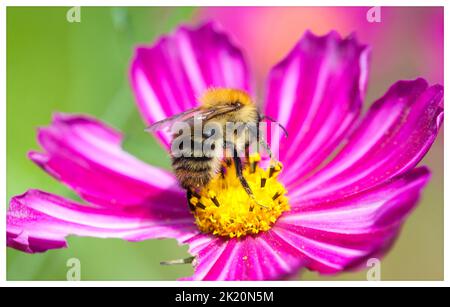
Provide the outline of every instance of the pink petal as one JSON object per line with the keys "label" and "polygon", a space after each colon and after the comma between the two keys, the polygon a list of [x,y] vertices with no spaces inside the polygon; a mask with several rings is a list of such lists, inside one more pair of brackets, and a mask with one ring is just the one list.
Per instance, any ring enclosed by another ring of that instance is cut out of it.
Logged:
{"label": "pink petal", "polygon": [[400,81],[393,85],[386,94],[371,107],[364,119],[354,132],[345,146],[331,162],[305,182],[298,180],[288,188],[296,191],[290,195],[292,199],[310,199],[321,198],[330,200],[331,198],[335,199],[373,187],[400,174],[404,173],[414,168],[426,153],[436,138],[443,117],[442,86],[436,85],[429,87],[426,81],[422,79],[411,81]]}
{"label": "pink petal", "polygon": [[403,176],[398,177],[374,188],[336,201],[320,202],[305,201],[292,204],[292,209],[281,217],[272,230],[284,240],[299,250],[309,259],[306,267],[324,273],[335,273],[359,264],[363,261],[386,250],[392,243],[405,219],[417,203],[421,191],[428,181],[430,176],[429,172],[424,166],[413,170]]}
{"label": "pink petal", "polygon": [[275,66],[269,75],[268,90],[265,113],[276,119],[280,123],[285,126],[289,133],[288,139],[275,139],[272,144],[272,151],[279,151],[280,159],[289,169],[289,173],[285,172],[279,175],[287,177],[291,174],[299,178],[317,168],[329,155],[343,139],[359,115],[367,81],[369,48],[358,43],[354,36],[342,39],[336,32],[332,32],[325,36],[319,38],[308,31],[285,59]]}
{"label": "pink petal", "polygon": [[[150,47],[144,46],[137,48],[131,66],[130,76],[133,89],[136,96],[138,106],[147,125],[194,107],[198,104],[197,99],[208,87],[227,87],[250,91],[249,73],[241,51],[233,45],[227,35],[216,29],[215,25],[209,23],[194,29],[183,27],[178,28],[176,32],[170,35],[162,37],[156,44]],[[157,132],[161,140],[168,148],[171,137],[168,132]]]}
{"label": "pink petal", "polygon": [[[209,237],[205,235],[199,235],[198,238],[185,242],[191,246],[190,253],[197,256],[197,263],[193,277],[184,278],[184,280],[273,280],[278,279],[298,271],[306,260],[305,256],[293,247],[283,241],[271,231],[255,236],[248,236],[242,239],[228,239]],[[194,242],[196,248],[191,248]]]}
{"label": "pink petal", "polygon": [[192,236],[198,233],[189,210],[181,206],[175,206],[162,202],[149,204],[145,207],[120,210],[87,207],[55,195],[36,190],[30,190],[24,194],[12,198],[7,214],[7,245],[16,249],[31,253],[43,252],[49,249],[62,248],[67,246],[66,237],[69,235],[86,236],[102,238],[119,238],[131,241],[139,241],[156,238],[174,238],[181,241],[187,236]]}
{"label": "pink petal", "polygon": [[74,190],[83,198],[88,201],[101,206],[119,207],[139,205],[144,205],[153,200],[158,202],[163,200],[172,192],[170,202],[175,203],[179,206],[186,203],[184,192],[180,189],[174,176],[166,171],[146,164],[127,153],[121,147],[122,138],[121,134],[97,120],[86,116],[62,114],[56,114],[51,125],[47,127],[39,129],[38,140],[45,152],[31,152],[28,157],[54,177]]}

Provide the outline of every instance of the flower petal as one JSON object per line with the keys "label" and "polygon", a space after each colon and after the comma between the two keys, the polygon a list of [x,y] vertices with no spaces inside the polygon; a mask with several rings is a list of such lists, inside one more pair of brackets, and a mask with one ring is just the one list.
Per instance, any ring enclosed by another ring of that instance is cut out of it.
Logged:
{"label": "flower petal", "polygon": [[[209,23],[194,29],[180,27],[175,33],[161,38],[155,45],[150,47],[144,46],[137,48],[131,66],[130,77],[133,90],[136,96],[138,106],[147,125],[194,107],[198,104],[197,99],[208,87],[226,87],[250,91],[249,76],[248,70],[241,51],[233,45],[227,35],[217,30],[215,25]],[[157,133],[163,144],[169,146],[171,137],[168,132],[161,131]]]}
{"label": "flower petal", "polygon": [[148,165],[122,150],[121,145],[122,138],[120,133],[92,118],[80,115],[54,114],[52,125],[39,129],[38,136],[39,143],[45,151],[44,153],[33,152],[29,154],[30,159],[58,180],[70,187],[86,200],[97,205],[116,207],[143,205],[153,200],[160,201],[169,193],[173,193],[172,200],[180,205],[186,203],[184,192],[179,188],[176,180],[173,175],[164,170]]}
{"label": "flower petal", "polygon": [[[283,241],[270,230],[255,237],[250,236],[240,239],[229,239],[219,238],[211,236],[201,235],[197,238],[184,243],[190,244],[191,248],[189,252],[197,257],[194,275],[182,280],[276,280],[298,271],[307,258],[294,248]],[[192,249],[192,243],[196,245]]]}
{"label": "flower petal", "polygon": [[121,210],[88,207],[63,198],[59,196],[36,190],[29,190],[24,195],[12,197],[7,214],[7,246],[30,253],[43,252],[50,249],[63,248],[67,246],[66,238],[68,235],[87,236],[102,238],[119,238],[131,241],[140,241],[155,238],[174,238],[180,241],[186,237],[195,235],[198,230],[188,209],[178,206],[171,206],[162,201],[158,203],[154,202],[145,207],[139,208],[135,207]]}
{"label": "flower petal", "polygon": [[290,190],[296,190],[290,195],[293,200],[301,198],[302,200],[320,198],[330,200],[340,198],[365,189],[369,189],[389,179],[413,169],[426,153],[436,138],[443,116],[442,86],[436,85],[429,87],[426,81],[420,78],[413,81],[399,81],[390,88],[387,93],[372,106],[363,120],[350,138],[348,142],[332,161],[318,172],[303,182],[300,178],[293,184],[288,185]]}
{"label": "flower petal", "polygon": [[190,246],[189,252],[197,258],[194,275],[183,280],[272,280],[295,274],[300,268],[304,267],[324,273],[335,273],[356,266],[363,261],[388,249],[397,235],[402,223],[417,202],[421,191],[429,179],[429,171],[424,167],[413,170],[404,176],[398,177],[374,189],[335,202],[301,202],[292,204],[292,211],[285,212],[270,231],[254,236],[250,236],[240,239],[226,239],[200,233],[181,242]]}
{"label": "flower petal", "polygon": [[428,181],[430,176],[429,172],[424,166],[413,170],[403,176],[398,177],[375,188],[336,201],[326,202],[318,202],[306,201],[293,204],[291,211],[285,213],[277,222],[272,230],[284,240],[299,250],[309,259],[306,267],[324,273],[335,273],[359,264],[363,261],[386,250],[393,242],[403,222],[417,203],[421,191]]}
{"label": "flower petal", "polygon": [[[295,174],[298,179],[302,177],[318,167],[322,163],[344,138],[358,116],[365,93],[367,79],[369,50],[366,46],[360,45],[354,37],[342,39],[336,32],[332,32],[325,36],[319,37],[307,32],[286,58],[273,68],[269,76],[265,113],[274,118],[288,130],[289,134],[288,139],[276,139],[271,141],[272,151],[280,153],[280,159],[289,169],[290,174]],[[279,178],[289,174],[284,171]]]}

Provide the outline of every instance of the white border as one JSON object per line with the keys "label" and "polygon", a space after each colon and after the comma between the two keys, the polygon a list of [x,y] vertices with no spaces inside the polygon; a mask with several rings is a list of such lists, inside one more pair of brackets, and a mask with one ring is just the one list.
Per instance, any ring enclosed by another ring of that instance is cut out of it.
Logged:
{"label": "white border", "polygon": [[[289,0],[270,1],[266,0],[234,0],[222,1],[198,0],[194,2],[189,0],[155,0],[151,1],[141,0],[112,0],[108,1],[94,0],[65,1],[61,0],[43,0],[38,4],[32,0],[5,0],[0,2],[0,66],[2,70],[0,77],[1,114],[2,118],[0,126],[0,168],[1,172],[0,183],[0,197],[3,201],[3,207],[0,211],[0,259],[2,259],[0,266],[0,286],[59,286],[63,287],[72,286],[109,286],[113,287],[122,286],[165,286],[169,287],[192,286],[197,287],[212,286],[216,287],[231,286],[254,287],[262,286],[291,287],[300,286],[304,287],[319,286],[338,286],[343,287],[366,286],[449,286],[450,280],[450,268],[444,261],[444,281],[383,281],[379,282],[357,281],[288,281],[240,282],[189,282],[167,281],[142,281],[136,282],[124,281],[100,281],[70,282],[64,281],[52,282],[30,281],[6,281],[6,200],[6,7],[11,6],[152,6],[292,6],[293,2]],[[350,0],[343,0],[338,3],[331,0],[322,0],[319,5],[311,1],[296,1],[295,6],[429,6],[444,6],[444,33],[449,33],[450,29],[448,20],[449,6],[445,0],[433,0],[425,1],[411,0],[406,2],[387,0],[360,1]],[[444,260],[450,256],[449,250],[450,230],[450,209],[446,208],[448,204],[447,192],[444,192]],[[444,124],[444,158],[449,153],[450,137],[448,128]],[[444,81],[449,80],[448,61],[444,61]],[[450,98],[448,92],[444,90],[444,110]],[[449,166],[444,159],[444,179],[449,174]],[[449,49],[449,40],[444,36],[444,51]],[[449,181],[444,180],[444,191],[450,191]],[[447,88],[447,81],[443,87]]]}

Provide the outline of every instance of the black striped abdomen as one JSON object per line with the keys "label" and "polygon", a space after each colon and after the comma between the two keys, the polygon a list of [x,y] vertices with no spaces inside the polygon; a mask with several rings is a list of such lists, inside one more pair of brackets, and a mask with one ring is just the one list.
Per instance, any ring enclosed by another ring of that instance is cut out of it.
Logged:
{"label": "black striped abdomen", "polygon": [[174,170],[176,176],[182,187],[186,189],[192,188],[196,188],[206,186],[216,172],[218,166],[217,164],[218,162],[220,167],[220,162],[216,159],[212,157],[203,157],[172,157],[172,166]]}

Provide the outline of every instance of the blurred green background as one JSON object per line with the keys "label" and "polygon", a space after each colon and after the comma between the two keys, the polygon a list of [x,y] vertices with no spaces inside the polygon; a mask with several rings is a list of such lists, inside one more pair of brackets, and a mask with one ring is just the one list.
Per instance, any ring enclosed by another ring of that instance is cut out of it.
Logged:
{"label": "blurred green background", "polygon": [[[123,131],[125,136],[124,148],[146,162],[166,168],[170,167],[168,156],[153,139],[143,132],[144,126],[136,109],[128,81],[128,66],[135,44],[153,42],[160,34],[169,32],[181,23],[197,24],[203,20],[215,20],[228,30],[250,58],[251,67],[260,89],[269,67],[275,64],[290,49],[307,27],[320,35],[334,28],[344,34],[355,31],[362,42],[372,44],[373,52],[367,104],[380,96],[394,80],[424,76],[433,83],[442,81],[443,45],[443,13],[441,8],[382,8],[382,23],[370,25],[365,18],[366,8],[165,8],[117,8],[81,7],[81,23],[70,23],[66,21],[67,8],[48,8],[8,7],[7,12],[7,199],[30,188],[37,188],[76,199],[75,194],[47,175],[25,157],[30,149],[38,149],[35,138],[35,128],[49,124],[52,112],[58,111],[91,114]],[[172,280],[189,275],[193,272],[190,266],[160,266],[159,261],[187,257],[187,246],[180,247],[174,240],[155,240],[137,243],[131,243],[119,240],[70,237],[68,249],[30,255],[7,248],[7,280],[66,280],[67,260],[74,257],[81,260],[81,280]],[[408,220],[394,248],[382,261],[381,276],[383,280],[443,280],[443,140],[442,133],[423,162],[433,170],[433,178],[425,191],[420,204]],[[366,280],[365,270],[332,276],[319,276],[315,273],[303,271],[298,277],[304,280]]]}

